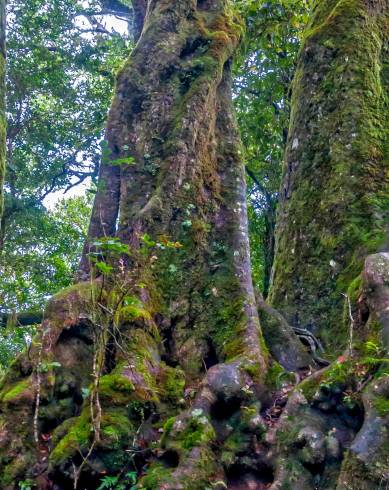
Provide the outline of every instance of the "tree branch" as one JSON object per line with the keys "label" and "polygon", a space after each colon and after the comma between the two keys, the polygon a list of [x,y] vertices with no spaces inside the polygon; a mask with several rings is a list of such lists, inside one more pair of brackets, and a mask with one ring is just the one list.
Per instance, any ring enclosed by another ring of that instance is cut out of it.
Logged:
{"label": "tree branch", "polygon": [[43,319],[43,311],[25,311],[14,314],[15,313],[0,313],[0,327],[5,328],[11,320],[16,326],[30,326],[36,324],[40,324]]}
{"label": "tree branch", "polygon": [[246,168],[245,166],[246,172],[253,181],[257,187],[260,193],[261,192],[264,196],[267,204],[270,208],[272,205],[272,198],[270,194],[265,188],[259,181],[253,172],[246,166]]}

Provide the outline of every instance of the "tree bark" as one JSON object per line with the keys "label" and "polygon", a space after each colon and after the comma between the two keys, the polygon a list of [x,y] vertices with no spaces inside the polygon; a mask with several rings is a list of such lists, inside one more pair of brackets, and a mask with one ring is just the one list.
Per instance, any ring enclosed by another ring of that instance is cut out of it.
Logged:
{"label": "tree bark", "polygon": [[[231,61],[243,29],[228,0],[149,0],[138,14],[145,15],[137,45],[119,75],[106,133],[107,148],[88,241],[100,240],[91,257],[86,254],[88,281],[78,283],[49,300],[40,334],[29,350],[15,361],[0,385],[0,486],[6,490],[16,489],[28,477],[42,489],[99,488],[102,476],[116,476],[121,484],[136,471],[138,489],[185,490],[260,488],[284,489],[291,485],[300,490],[346,488],[379,488],[387,467],[387,372],[353,354],[316,373],[289,323],[297,306],[302,317],[317,318],[318,306],[311,296],[296,296],[286,260],[286,239],[293,246],[289,256],[297,278],[308,278],[305,239],[317,246],[319,230],[311,215],[320,208],[317,193],[337,195],[323,175],[337,176],[335,189],[343,189],[354,206],[339,203],[341,213],[355,209],[371,220],[363,227],[374,234],[379,227],[368,205],[372,196],[381,203],[383,183],[374,177],[384,169],[377,137],[383,126],[379,70],[385,4],[359,1],[318,2],[302,50],[294,90],[294,105],[287,159],[305,147],[290,177],[291,195],[282,203],[272,300],[286,311],[287,318],[259,299],[259,306],[273,321],[264,319],[269,350],[286,368],[297,371],[293,377],[270,357],[261,334],[251,279],[244,174],[239,138],[232,110]],[[387,343],[387,253],[368,259],[363,281],[364,310],[358,340],[362,342],[373,335],[379,349],[377,330]],[[304,178],[308,180],[311,220],[299,218],[299,194],[306,188]],[[346,236],[344,224],[355,214],[333,216],[335,238]],[[363,208],[351,198],[351,190],[368,193]],[[354,482],[352,469],[362,461],[367,473]],[[344,146],[350,126],[355,132],[356,148]],[[363,124],[362,111],[371,117],[374,109],[375,130]],[[354,157],[358,179],[343,175]],[[356,158],[367,140],[366,165]],[[343,169],[333,168],[333,152],[337,153]],[[318,288],[330,283],[322,268],[322,283],[312,282]],[[319,248],[320,265],[328,261],[323,248]],[[374,186],[365,176],[365,165],[373,175]],[[329,221],[325,212],[320,222],[324,231]],[[359,255],[361,241],[350,244]],[[352,262],[341,246],[339,256]],[[332,150],[323,152],[333,137]],[[303,272],[299,275],[296,252]],[[314,288],[317,303],[322,298]],[[294,225],[303,244],[297,241]],[[382,424],[384,437],[376,428]]]}
{"label": "tree bark", "polygon": [[387,135],[388,119],[388,74],[387,70],[388,12],[387,2],[359,0],[350,1],[317,2],[301,53],[292,89],[292,110],[277,223],[276,253],[269,301],[276,308],[281,310],[292,325],[312,328],[329,345],[342,349],[345,345],[348,330],[340,321],[344,304],[342,293],[347,293],[350,284],[361,272],[366,255],[377,251],[385,239],[388,223],[388,188],[389,184]]}
{"label": "tree bark", "polygon": [[[27,355],[18,359],[2,384],[2,488],[13,488],[18,478],[47,478],[59,488],[96,488],[102,474],[115,472],[128,450],[138,468],[148,462],[149,468],[141,483],[144,488],[199,488],[229,476],[213,450],[234,432],[225,415],[232,410],[238,420],[248,406],[254,418],[259,416],[260,401],[268,398],[265,383],[269,357],[260,330],[251,277],[247,223],[244,167],[241,156],[241,146],[232,108],[231,81],[231,59],[242,35],[242,23],[227,0],[148,1],[146,12],[144,2],[133,3],[139,41],[118,77],[115,95],[109,115],[106,134],[107,143],[85,252],[96,238],[115,237],[131,252],[113,262],[115,273],[108,278],[89,273],[89,255],[85,253],[81,269],[89,278],[50,300],[40,337]],[[144,238],[156,242],[149,259],[142,258]],[[151,423],[159,419],[161,427],[171,417],[165,426],[163,441]],[[156,459],[149,446],[159,444],[164,457]],[[136,311],[128,302],[136,296],[143,302]],[[121,304],[112,307],[112,298],[125,298]],[[187,398],[183,390],[185,384],[191,396]]]}

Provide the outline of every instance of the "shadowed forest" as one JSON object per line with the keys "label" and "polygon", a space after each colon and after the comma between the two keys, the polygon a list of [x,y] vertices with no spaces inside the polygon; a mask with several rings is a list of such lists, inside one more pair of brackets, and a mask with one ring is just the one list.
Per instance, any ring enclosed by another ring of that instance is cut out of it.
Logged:
{"label": "shadowed forest", "polygon": [[0,0],[0,490],[389,490],[389,3],[381,0]]}

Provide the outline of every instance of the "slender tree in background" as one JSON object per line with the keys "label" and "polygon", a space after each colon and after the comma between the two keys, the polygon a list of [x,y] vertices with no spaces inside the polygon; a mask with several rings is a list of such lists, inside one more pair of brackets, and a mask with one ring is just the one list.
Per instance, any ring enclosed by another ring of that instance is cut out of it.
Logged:
{"label": "slender tree in background", "polygon": [[6,4],[5,0],[1,0],[0,5],[0,227],[1,225],[1,218],[3,214],[4,197],[3,196],[3,189],[5,177],[6,159],[6,130],[5,107],[5,80],[6,58],[6,48],[5,44],[6,32]]}
{"label": "slender tree in background", "polygon": [[307,2],[298,0],[255,2],[244,2],[243,12],[247,26],[245,38],[239,58],[242,62],[234,74],[234,100],[245,153],[246,172],[248,176],[249,232],[250,236],[253,280],[263,292],[264,296],[268,295],[270,278],[274,255],[274,233],[278,192],[280,187],[281,171],[288,129],[290,110],[290,88],[303,29],[308,20],[309,12]]}
{"label": "slender tree in background", "polygon": [[[123,488],[202,490],[208,488],[246,488],[353,489],[379,488],[388,482],[388,380],[385,331],[388,327],[388,254],[381,253],[368,257],[358,293],[348,294],[350,326],[340,348],[349,350],[328,368],[314,372],[321,360],[308,354],[294,332],[299,333],[314,351],[319,343],[309,330],[289,327],[287,319],[254,294],[251,277],[242,150],[232,110],[231,61],[242,35],[242,23],[229,0],[133,1],[138,43],[118,76],[115,96],[109,114],[98,187],[88,237],[80,267],[81,281],[53,298],[48,304],[41,330],[30,349],[14,362],[1,384],[0,483],[5,490],[36,484],[40,489]],[[320,173],[322,163],[332,168],[332,153],[340,152],[337,194],[348,196],[350,178],[344,178],[345,165],[358,164],[362,144],[368,144],[372,174],[384,171],[379,139],[383,128],[381,98],[384,87],[380,79],[387,14],[385,3],[341,0],[316,4],[301,53],[293,91],[291,131],[287,154],[305,147],[301,160],[308,168],[298,187],[290,186],[290,201],[303,208],[307,199],[299,194],[316,174],[315,189],[324,199],[333,187]],[[280,274],[288,271],[286,258],[281,266],[283,233],[289,238],[292,265],[296,248],[285,227],[301,226],[298,237],[318,231],[309,228],[320,209],[318,202],[308,207],[309,219],[300,226],[296,210],[287,220],[285,198],[281,210],[272,299],[276,305]],[[344,221],[353,224],[354,215],[340,203],[337,239],[342,237]],[[317,302],[300,304],[301,315],[313,316]],[[259,324],[257,306],[262,311],[265,337],[273,357],[268,352]],[[335,118],[331,134],[339,144],[330,149],[328,128]],[[342,136],[351,124],[351,150]],[[344,269],[352,264],[352,256],[336,261]],[[375,200],[381,201],[381,181],[375,183]],[[371,219],[362,233],[376,233]],[[319,266],[329,258],[319,249]],[[309,131],[300,135],[299,125],[305,123]],[[351,307],[356,295],[359,299],[357,312]],[[304,272],[307,262],[302,255],[299,265]],[[354,180],[365,179],[362,167]],[[363,131],[365,117],[374,117]],[[343,315],[334,304],[340,324]],[[360,50],[356,39],[366,42]],[[287,373],[276,361],[296,375]],[[355,254],[361,253],[354,241]]]}

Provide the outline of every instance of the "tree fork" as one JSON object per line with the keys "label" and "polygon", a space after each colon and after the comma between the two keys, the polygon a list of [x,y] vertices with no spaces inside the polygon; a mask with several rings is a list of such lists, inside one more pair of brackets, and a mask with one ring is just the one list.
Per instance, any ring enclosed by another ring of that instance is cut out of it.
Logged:
{"label": "tree fork", "polygon": [[[143,27],[138,23],[138,43],[119,75],[106,130],[106,150],[102,160],[99,185],[81,269],[88,281],[79,283],[53,298],[48,304],[42,326],[42,338],[36,340],[28,356],[22,354],[5,377],[0,395],[4,428],[0,443],[3,488],[12,489],[21,478],[50,479],[60,488],[68,488],[76,478],[81,486],[97,487],[101,473],[122,471],[124,454],[133,454],[138,465],[146,463],[139,446],[138,438],[147,446],[158,443],[165,457],[151,457],[149,470],[141,481],[142,488],[202,488],[211,481],[227,481],[226,468],[235,461],[234,450],[228,452],[231,462],[221,464],[213,448],[244,432],[262,431],[261,402],[267,399],[266,380],[269,359],[259,325],[251,277],[246,210],[245,175],[238,132],[233,115],[231,89],[231,59],[242,35],[242,23],[227,0],[197,2],[193,0],[156,2],[149,0],[145,13],[145,2],[133,2],[135,19],[144,19]],[[115,236],[136,257],[145,239],[160,243],[150,261],[136,267],[136,259],[122,257],[119,270],[107,281],[90,274],[88,253],[95,239]],[[98,441],[90,438],[95,429],[88,399],[96,350],[106,366],[98,383],[100,416]],[[128,317],[129,306],[112,312],[117,293],[106,285],[133,284],[131,292],[142,300],[142,308]],[[39,433],[44,434],[38,454],[31,430],[38,369],[40,390]],[[228,425],[225,412],[239,421],[237,430]],[[162,440],[151,422],[159,419],[164,431]],[[250,435],[242,435],[248,447],[253,443]],[[188,399],[183,392],[184,382],[192,394]],[[177,248],[163,250],[165,243],[175,243]],[[96,344],[101,335],[112,340]]]}

